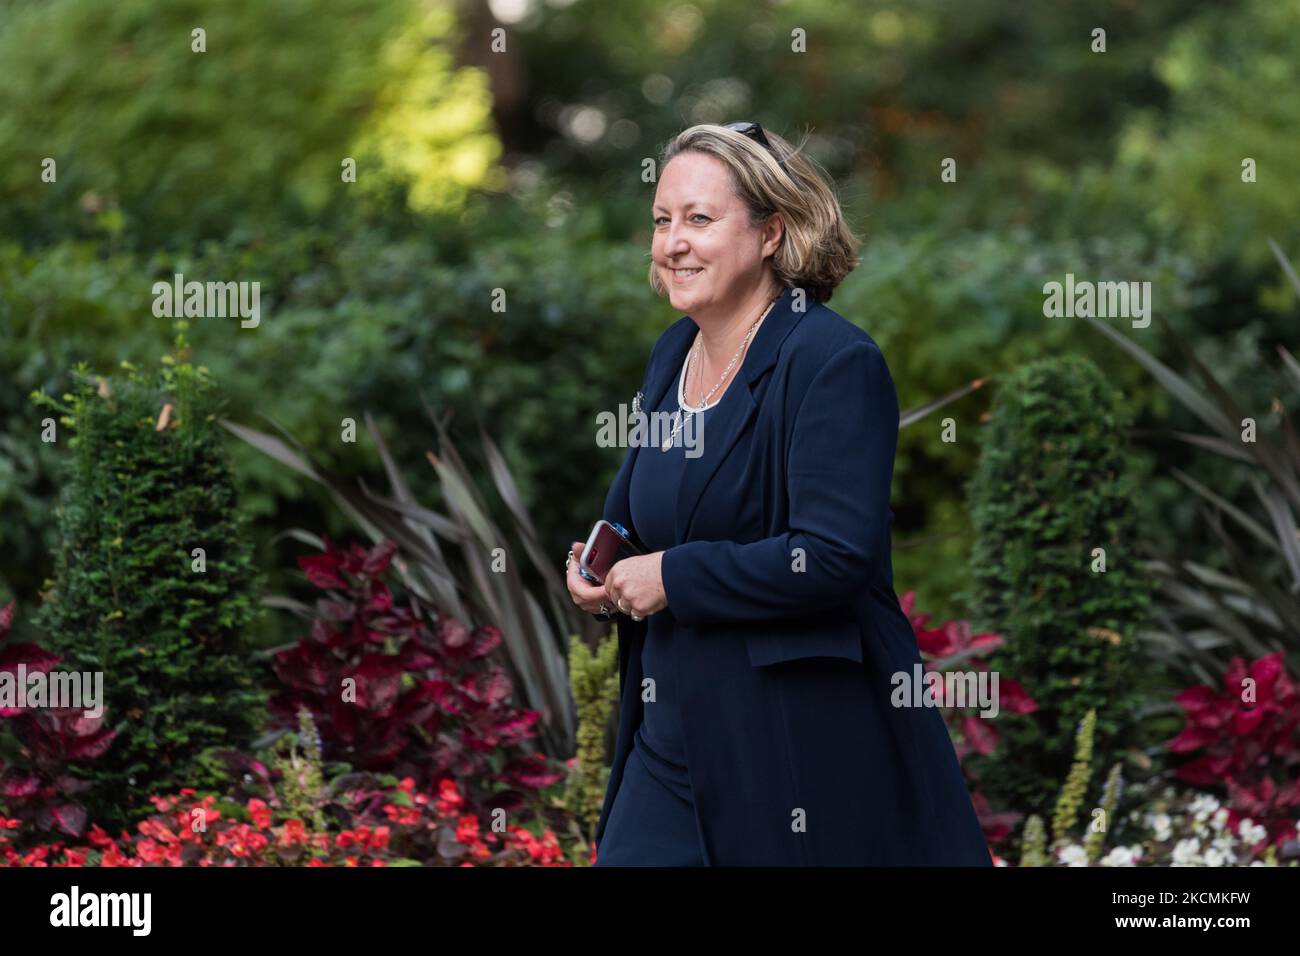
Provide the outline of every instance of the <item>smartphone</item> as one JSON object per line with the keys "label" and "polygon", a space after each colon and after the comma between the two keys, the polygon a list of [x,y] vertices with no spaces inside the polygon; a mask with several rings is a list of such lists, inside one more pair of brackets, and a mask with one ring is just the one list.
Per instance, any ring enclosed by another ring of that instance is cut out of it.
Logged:
{"label": "smartphone", "polygon": [[603,580],[615,563],[627,557],[642,554],[630,541],[626,529],[618,523],[612,523],[602,519],[596,522],[579,558],[579,573],[586,580],[595,585],[603,585]]}

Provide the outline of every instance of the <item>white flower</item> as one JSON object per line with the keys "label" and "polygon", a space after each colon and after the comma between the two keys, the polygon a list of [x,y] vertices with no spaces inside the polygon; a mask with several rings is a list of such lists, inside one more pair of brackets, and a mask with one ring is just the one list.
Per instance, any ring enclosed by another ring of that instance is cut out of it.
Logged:
{"label": "white flower", "polygon": [[1248,818],[1241,820],[1238,827],[1238,832],[1243,842],[1250,846],[1253,846],[1267,837],[1267,831],[1264,826],[1255,824]]}
{"label": "white flower", "polygon": [[1227,808],[1220,807],[1213,815],[1211,819],[1211,823],[1216,830],[1223,830],[1227,824],[1228,814]]}
{"label": "white flower", "polygon": [[1136,865],[1136,861],[1141,854],[1141,847],[1116,847],[1100,860],[1100,866],[1117,866],[1130,867]]}
{"label": "white flower", "polygon": [[1217,799],[1212,794],[1199,794],[1189,803],[1188,810],[1199,820],[1205,819],[1218,810],[1220,805]]}
{"label": "white flower", "polygon": [[1228,864],[1236,864],[1236,857],[1234,846],[1235,842],[1230,833],[1226,832],[1222,836],[1216,837],[1213,843],[1213,847],[1225,859]]}
{"label": "white flower", "polygon": [[1069,866],[1088,866],[1087,853],[1083,846],[1076,844],[1071,844],[1061,848],[1058,852],[1058,860],[1063,863]]}
{"label": "white flower", "polygon": [[1212,847],[1205,852],[1204,857],[1204,865],[1212,867],[1218,867],[1224,865],[1224,856],[1221,851]]}
{"label": "white flower", "polygon": [[1172,857],[1176,865],[1196,865],[1200,860],[1200,842],[1193,838],[1186,838],[1178,841],[1173,851]]}
{"label": "white flower", "polygon": [[1169,815],[1165,813],[1149,814],[1147,824],[1153,831],[1156,840],[1162,842],[1168,840],[1172,834],[1171,829],[1172,821]]}

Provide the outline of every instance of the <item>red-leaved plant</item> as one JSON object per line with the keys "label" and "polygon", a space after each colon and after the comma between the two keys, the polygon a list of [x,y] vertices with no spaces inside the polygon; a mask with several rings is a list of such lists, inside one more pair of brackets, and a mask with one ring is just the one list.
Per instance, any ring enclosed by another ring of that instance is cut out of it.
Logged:
{"label": "red-leaved plant", "polygon": [[[900,605],[913,627],[925,670],[943,673],[959,670],[988,671],[987,656],[1004,643],[1002,635],[989,632],[973,633],[969,622],[964,620],[949,621],[936,628],[927,628],[928,614],[913,612],[915,592],[908,591],[900,599]],[[978,787],[978,778],[965,759],[972,754],[989,755],[1000,741],[993,718],[979,716],[976,706],[963,709],[944,707],[942,712],[954,742],[954,749],[970,784],[972,801],[988,842],[993,846],[1008,838],[1024,814],[1017,812],[994,812]],[[1037,704],[1017,682],[998,673],[998,704],[1000,713],[1027,714],[1037,710]]]}
{"label": "red-leaved plant", "polygon": [[1296,818],[1300,800],[1300,741],[1296,732],[1300,722],[1300,701],[1294,681],[1286,674],[1283,651],[1260,658],[1247,667],[1241,657],[1233,658],[1225,673],[1223,694],[1204,684],[1183,690],[1174,698],[1184,711],[1187,726],[1166,745],[1172,753],[1198,755],[1175,770],[1178,780],[1210,789],[1226,788],[1229,826],[1235,830],[1243,818],[1264,826],[1279,846],[1297,835]]}
{"label": "red-leaved plant", "polygon": [[470,627],[447,615],[438,615],[430,624],[413,605],[399,606],[384,578],[397,546],[389,540],[367,550],[356,544],[340,550],[326,536],[323,554],[299,558],[299,564],[313,584],[328,594],[317,600],[310,632],[292,647],[276,654],[272,667],[285,688],[269,705],[279,725],[293,727],[300,707],[307,707],[318,725],[326,759],[344,762],[359,771],[381,771],[414,778],[421,787],[434,788],[445,778],[460,782],[477,808],[489,797],[494,808],[521,804],[524,790],[536,790],[560,781],[564,771],[550,768],[546,756],[524,749],[539,713],[513,706],[511,680],[489,656],[502,640],[495,626]]}
{"label": "red-leaved plant", "polygon": [[[117,733],[104,725],[104,717],[86,717],[82,709],[41,707],[0,706],[0,733],[7,728],[17,745],[17,759],[0,760],[0,808],[43,831],[58,830],[70,836],[80,836],[86,825],[87,813],[76,796],[90,785],[72,774],[69,765],[95,759],[106,751]],[[0,672],[11,675],[7,682],[18,682],[20,665],[24,665],[26,674],[48,674],[62,658],[32,643],[9,642],[16,605],[12,602],[0,610]]]}

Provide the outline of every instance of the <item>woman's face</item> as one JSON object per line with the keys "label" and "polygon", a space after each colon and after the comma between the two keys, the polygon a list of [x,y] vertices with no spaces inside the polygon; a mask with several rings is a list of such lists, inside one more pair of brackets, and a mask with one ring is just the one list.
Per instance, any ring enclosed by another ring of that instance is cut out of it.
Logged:
{"label": "woman's face", "polygon": [[751,227],[745,205],[733,191],[728,167],[711,155],[687,151],[673,158],[664,169],[658,183],[653,209],[654,227],[652,259],[674,309],[698,320],[701,316],[727,318],[763,283],[766,257],[779,245],[780,223],[776,215],[761,227]]}

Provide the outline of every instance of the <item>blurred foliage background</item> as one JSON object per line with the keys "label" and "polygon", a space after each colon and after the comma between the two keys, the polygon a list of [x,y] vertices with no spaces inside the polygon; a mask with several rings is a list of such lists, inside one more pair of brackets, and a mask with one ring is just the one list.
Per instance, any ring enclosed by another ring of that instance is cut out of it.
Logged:
{"label": "blurred foliage background", "polygon": [[[984,376],[992,389],[1019,364],[1067,351],[1093,358],[1132,407],[1136,427],[1192,425],[1191,416],[1084,322],[1042,317],[1043,283],[1064,277],[1152,282],[1156,321],[1131,333],[1156,355],[1170,355],[1160,329],[1177,327],[1244,405],[1265,414],[1278,389],[1276,363],[1260,363],[1276,342],[1295,346],[1296,303],[1266,243],[1300,256],[1300,5],[1259,0],[1050,0],[715,2],[556,0],[228,0],[216,6],[192,0],[0,0],[0,596],[32,606],[53,565],[56,446],[43,445],[32,390],[62,394],[79,359],[100,370],[158,359],[171,337],[170,320],[152,315],[152,283],[171,278],[261,282],[261,326],[242,330],[237,319],[199,319],[189,333],[196,355],[230,397],[229,417],[264,429],[266,416],[289,429],[338,474],[375,477],[381,466],[369,441],[341,442],[341,420],[373,413],[421,500],[436,506],[440,488],[423,455],[435,441],[421,401],[448,415],[452,434],[472,435],[480,423],[497,439],[556,563],[596,517],[623,451],[596,447],[596,413],[632,399],[654,338],[677,316],[644,282],[654,184],[641,181],[642,162],[689,124],[752,118],[806,145],[835,178],[851,224],[864,239],[863,262],[829,304],[881,343],[906,409]],[[972,539],[964,501],[990,396],[987,388],[902,432],[895,474],[895,585],[936,617],[963,617]],[[271,584],[301,546],[274,536],[291,525],[348,536],[347,524],[318,489],[232,437],[235,471]],[[1175,442],[1144,443],[1146,538],[1192,550],[1213,548],[1191,498],[1166,472],[1187,465],[1229,499],[1244,493],[1246,477]],[[292,638],[296,623],[280,614],[258,624],[267,645]],[[956,419],[957,442],[941,441],[941,417]],[[957,182],[940,181],[943,159],[957,160]],[[1257,181],[1242,182],[1244,158],[1256,160]],[[1106,52],[1092,52],[1094,29],[1106,30]],[[491,309],[496,288],[507,290],[506,312]],[[205,30],[206,52],[193,52],[193,29]],[[56,160],[57,181],[42,181],[45,159]],[[807,52],[792,51],[792,31],[804,31]]]}

